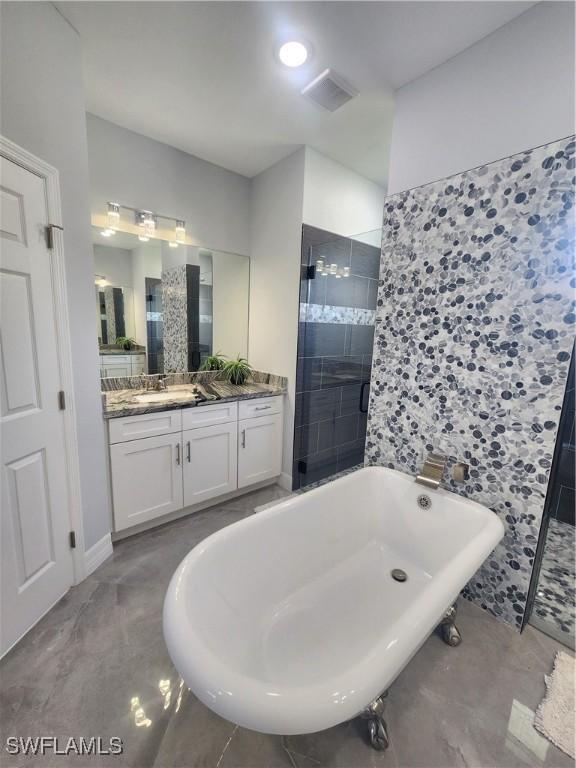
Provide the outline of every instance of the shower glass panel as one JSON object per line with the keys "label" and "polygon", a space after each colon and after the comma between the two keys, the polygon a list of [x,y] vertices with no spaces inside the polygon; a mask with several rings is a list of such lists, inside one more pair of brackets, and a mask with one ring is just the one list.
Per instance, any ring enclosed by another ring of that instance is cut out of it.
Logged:
{"label": "shower glass panel", "polygon": [[381,230],[345,238],[304,224],[302,240],[300,299],[300,313],[297,368],[293,476],[293,489],[301,488],[363,463],[364,456],[380,257]]}
{"label": "shower glass panel", "polygon": [[573,649],[575,641],[575,621],[576,617],[575,596],[576,571],[575,562],[576,541],[575,530],[576,481],[575,474],[576,442],[575,393],[575,361],[573,353],[560,421],[554,457],[531,590],[532,607],[530,613],[529,623]]}

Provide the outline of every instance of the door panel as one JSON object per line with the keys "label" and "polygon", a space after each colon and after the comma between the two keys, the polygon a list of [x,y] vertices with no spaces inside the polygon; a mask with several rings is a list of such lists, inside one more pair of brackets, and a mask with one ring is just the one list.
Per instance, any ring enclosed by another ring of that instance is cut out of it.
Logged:
{"label": "door panel", "polygon": [[63,416],[58,407],[58,393],[61,387],[58,360],[51,254],[45,243],[45,227],[47,222],[45,182],[41,178],[2,157],[1,162],[2,185],[0,199],[0,358],[2,502],[1,525],[1,602],[0,653],[4,653],[67,591],[73,580],[73,563],[69,545],[70,518]]}
{"label": "door panel", "polygon": [[115,530],[119,531],[183,508],[181,433],[176,433],[110,445],[112,485],[114,508]]}
{"label": "door panel", "polygon": [[246,487],[255,483],[278,476],[281,472],[282,444],[282,428],[283,418],[281,413],[276,415],[247,419],[239,422],[238,448],[238,488]]}
{"label": "door panel", "polygon": [[194,429],[183,432],[184,454],[184,506],[193,505],[235,490],[237,486],[237,422],[232,422]]}

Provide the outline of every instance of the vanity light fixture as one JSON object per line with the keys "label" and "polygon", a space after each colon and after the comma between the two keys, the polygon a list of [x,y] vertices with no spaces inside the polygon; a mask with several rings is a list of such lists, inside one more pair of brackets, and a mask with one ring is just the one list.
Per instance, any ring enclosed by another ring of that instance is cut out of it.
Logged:
{"label": "vanity light fixture", "polygon": [[339,268],[336,263],[326,264],[324,260],[320,258],[321,259],[317,259],[315,266],[316,268],[316,273],[320,276],[333,276],[337,278],[346,278],[350,276],[350,266]]}
{"label": "vanity light fixture", "polygon": [[177,244],[185,244],[186,233],[185,226],[185,222],[182,220],[176,220],[175,233],[175,239]]}
{"label": "vanity light fixture", "polygon": [[95,275],[95,284],[100,287],[104,287],[108,285],[109,284],[105,276],[101,275]]}
{"label": "vanity light fixture", "polygon": [[143,243],[155,238],[166,240],[165,227],[160,227],[160,236],[158,232],[158,219],[172,222],[174,226],[174,239],[168,240],[169,247],[175,248],[180,244],[186,244],[186,230],[184,220],[151,211],[144,209],[139,209],[120,203],[107,202],[107,221],[108,227],[100,233],[107,238],[120,230],[120,214],[122,209],[129,211],[133,214],[138,233],[138,239]]}
{"label": "vanity light fixture", "polygon": [[305,63],[308,58],[308,49],[301,41],[288,41],[281,45],[278,51],[278,56],[281,62],[287,67],[294,68],[301,66]]}
{"label": "vanity light fixture", "polygon": [[115,203],[107,202],[107,217],[108,229],[112,231],[117,230],[120,224],[120,206]]}

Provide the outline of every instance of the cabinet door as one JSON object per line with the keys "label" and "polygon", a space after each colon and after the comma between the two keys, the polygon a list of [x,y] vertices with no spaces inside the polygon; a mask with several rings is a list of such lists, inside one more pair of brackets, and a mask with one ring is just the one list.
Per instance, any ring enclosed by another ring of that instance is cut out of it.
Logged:
{"label": "cabinet door", "polygon": [[238,450],[238,487],[242,488],[279,475],[281,471],[282,445],[282,414],[258,417],[239,421]]}
{"label": "cabinet door", "polygon": [[107,364],[104,366],[105,376],[106,378],[113,377],[128,377],[132,375],[132,371],[130,363],[123,364]]}
{"label": "cabinet door", "polygon": [[182,457],[181,433],[177,433],[124,442],[110,446],[112,484],[115,530],[119,531],[183,508]]}
{"label": "cabinet door", "polygon": [[185,506],[193,505],[235,490],[237,486],[237,422],[232,422],[183,431],[184,501]]}

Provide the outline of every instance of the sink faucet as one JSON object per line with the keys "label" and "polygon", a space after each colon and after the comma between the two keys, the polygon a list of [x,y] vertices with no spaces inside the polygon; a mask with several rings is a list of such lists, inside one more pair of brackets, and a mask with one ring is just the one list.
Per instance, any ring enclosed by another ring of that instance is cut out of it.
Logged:
{"label": "sink faucet", "polygon": [[416,482],[434,489],[438,488],[442,479],[446,465],[447,457],[442,454],[431,452],[427,456],[420,474],[416,475]]}
{"label": "sink faucet", "polygon": [[165,382],[163,378],[158,377],[154,379],[146,379],[145,384],[145,389],[148,390],[158,391],[165,390],[166,386]]}

